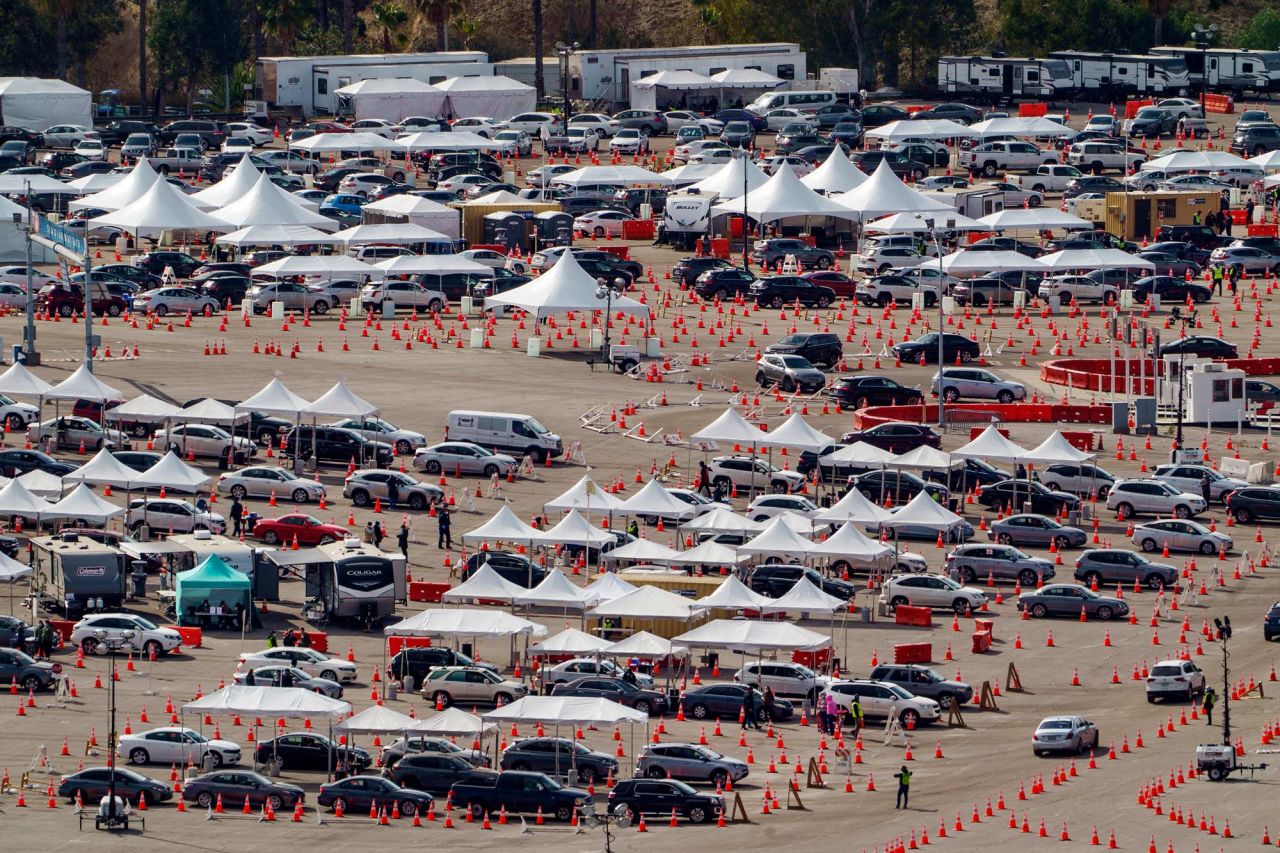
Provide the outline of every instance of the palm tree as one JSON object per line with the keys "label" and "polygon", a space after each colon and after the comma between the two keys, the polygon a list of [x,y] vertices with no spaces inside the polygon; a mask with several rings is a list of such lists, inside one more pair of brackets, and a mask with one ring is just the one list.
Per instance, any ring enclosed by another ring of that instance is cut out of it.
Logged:
{"label": "palm tree", "polygon": [[138,0],[138,26],[139,30],[138,43],[139,83],[139,104],[145,114],[147,104],[149,100],[147,73],[147,0]]}
{"label": "palm tree", "polygon": [[452,20],[452,27],[457,30],[462,40],[462,47],[465,51],[470,49],[472,40],[478,31],[479,25],[475,19],[460,15]]}
{"label": "palm tree", "polygon": [[283,53],[287,54],[292,53],[293,45],[299,32],[309,24],[311,18],[305,5],[298,3],[293,0],[258,0],[258,7],[263,28],[266,33],[276,38]]}
{"label": "palm tree", "polygon": [[341,5],[341,27],[343,35],[343,47],[344,53],[349,54],[353,52],[353,23],[354,17],[353,0],[342,0]]}
{"label": "palm tree", "polygon": [[598,17],[598,0],[589,0],[589,31],[587,43],[591,49],[597,48]]}
{"label": "palm tree", "polygon": [[545,97],[545,81],[543,61],[543,14],[542,0],[531,0],[533,37],[534,41],[533,52],[535,64],[535,87],[537,98]]}
{"label": "palm tree", "polygon": [[56,21],[56,41],[57,75],[61,80],[66,78],[68,59],[68,52],[67,29],[68,21],[73,11],[73,0],[45,0],[44,5],[46,13]]}
{"label": "palm tree", "polygon": [[1155,45],[1161,45],[1163,41],[1163,34],[1164,24],[1170,13],[1173,4],[1172,0],[1145,0],[1145,4],[1154,20],[1153,40]]}
{"label": "palm tree", "polygon": [[370,5],[370,12],[375,26],[381,29],[383,53],[391,53],[395,47],[404,48],[405,36],[397,31],[407,20],[408,15],[407,11],[397,3],[390,0],[380,0]]}
{"label": "palm tree", "polygon": [[453,14],[461,9],[461,0],[412,0],[414,8],[436,27],[436,49],[440,52],[448,51],[448,32],[449,22]]}
{"label": "palm tree", "polygon": [[718,10],[711,4],[710,0],[693,0],[693,4],[697,10],[699,23],[702,31],[703,43],[709,45],[715,43],[714,33],[718,29],[721,19]]}

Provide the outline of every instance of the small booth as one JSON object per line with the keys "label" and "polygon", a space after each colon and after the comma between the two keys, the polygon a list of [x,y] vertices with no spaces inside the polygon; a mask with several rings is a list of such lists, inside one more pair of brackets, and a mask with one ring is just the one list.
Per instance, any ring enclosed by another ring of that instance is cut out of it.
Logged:
{"label": "small booth", "polygon": [[1159,401],[1164,408],[1176,410],[1179,405],[1179,387],[1182,386],[1181,398],[1182,422],[1188,424],[1207,424],[1238,425],[1246,419],[1246,403],[1244,390],[1246,374],[1243,370],[1207,359],[1176,355],[1164,355],[1161,366]]}
{"label": "small booth", "polygon": [[254,612],[252,596],[252,584],[248,576],[230,566],[216,555],[210,555],[196,568],[179,574],[176,584],[176,619],[180,626],[240,630],[243,616],[247,614],[252,619]]}
{"label": "small booth", "polygon": [[1157,192],[1114,192],[1106,194],[1105,229],[1126,240],[1139,241],[1155,241],[1160,225],[1195,225],[1194,217],[1198,213],[1202,222],[1211,212],[1217,214],[1222,198],[1218,192]]}

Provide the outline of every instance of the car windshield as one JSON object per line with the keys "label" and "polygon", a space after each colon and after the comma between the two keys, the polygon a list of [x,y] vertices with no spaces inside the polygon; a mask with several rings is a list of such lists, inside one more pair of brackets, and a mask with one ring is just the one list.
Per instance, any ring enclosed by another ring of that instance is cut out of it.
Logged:
{"label": "car windshield", "polygon": [[814,671],[802,665],[796,664],[792,664],[793,668],[800,677],[808,679],[816,678]]}
{"label": "car windshield", "polygon": [[1155,677],[1167,677],[1178,676],[1182,674],[1181,665],[1160,665],[1152,668],[1150,674]]}
{"label": "car windshield", "polygon": [[158,626],[151,622],[145,618],[135,616],[134,619],[136,625],[144,630],[158,630]]}
{"label": "car windshield", "polygon": [[678,780],[667,780],[680,794],[687,796],[692,796],[697,794],[697,791],[686,783]]}
{"label": "car windshield", "polygon": [[812,366],[808,359],[801,356],[781,356],[780,359],[783,365],[789,368],[804,369]]}
{"label": "car windshield", "polygon": [[1072,723],[1068,720],[1046,720],[1038,727],[1043,730],[1066,730],[1072,728]]}
{"label": "car windshield", "polygon": [[913,694],[898,685],[888,685],[887,689],[894,694],[895,697],[901,699],[909,699],[913,698]]}
{"label": "car windshield", "polygon": [[184,733],[185,741],[192,743],[203,743],[208,742],[208,739],[198,732],[191,730],[186,730]]}

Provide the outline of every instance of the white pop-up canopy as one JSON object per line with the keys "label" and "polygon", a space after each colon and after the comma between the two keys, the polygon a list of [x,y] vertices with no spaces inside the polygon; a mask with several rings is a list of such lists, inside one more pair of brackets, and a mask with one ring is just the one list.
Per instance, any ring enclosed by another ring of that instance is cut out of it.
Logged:
{"label": "white pop-up canopy", "polygon": [[[668,179],[664,176],[637,165],[627,164],[613,165],[589,166],[552,177],[549,183],[577,187],[607,185],[629,186],[634,185],[667,185]],[[517,196],[518,201],[524,200]]]}
{"label": "white pop-up canopy", "polygon": [[742,444],[751,447],[760,446],[764,435],[761,430],[746,420],[737,410],[731,406],[711,423],[691,436],[692,440],[701,441],[725,442],[732,444]]}
{"label": "white pop-up canopy", "polygon": [[367,224],[413,224],[456,238],[460,237],[460,226],[461,212],[455,208],[451,208],[434,201],[409,193],[405,193],[378,200],[365,205],[361,210],[363,221]]}
{"label": "white pop-up canopy", "polygon": [[757,533],[764,528],[762,524],[739,515],[726,507],[718,507],[680,526],[683,531],[692,531],[713,534]]}
{"label": "white pop-up canopy", "polygon": [[782,518],[776,517],[768,522],[764,530],[738,548],[739,553],[745,554],[790,556],[801,560],[805,558],[813,548],[814,543],[799,534]]}
{"label": "white pop-up canopy", "polygon": [[83,399],[102,403],[111,400],[124,398],[124,394],[117,389],[99,380],[86,365],[81,364],[74,372],[42,395],[50,399]]}
{"label": "white pop-up canopy", "polygon": [[381,261],[374,265],[384,276],[421,274],[462,274],[483,275],[492,273],[490,268],[475,261],[455,255],[401,255]]}
{"label": "white pop-up canopy", "polygon": [[49,503],[35,495],[18,479],[14,479],[5,484],[0,490],[0,516],[13,517],[20,517],[38,520],[50,507]]}
{"label": "white pop-up canopy", "polygon": [[289,246],[338,245],[342,241],[335,235],[331,235],[306,225],[251,225],[215,238],[215,243],[240,247],[247,246]]}
{"label": "white pop-up canopy", "polygon": [[488,721],[505,723],[509,722],[546,723],[570,725],[614,725],[624,723],[632,725],[647,723],[648,715],[601,697],[536,696],[531,695],[483,714],[483,718]]}
{"label": "white pop-up canopy", "polygon": [[0,377],[0,394],[23,397],[41,397],[48,396],[53,386],[41,379],[29,370],[23,363],[15,361]]}
{"label": "white pop-up canopy", "polygon": [[254,225],[267,226],[308,226],[319,229],[330,230],[337,226],[332,219],[307,209],[298,203],[298,198],[274,184],[267,175],[260,175],[249,190],[223,207],[217,209],[213,215],[231,226],[227,231]]}
{"label": "white pop-up canopy", "polygon": [[96,485],[108,485],[118,488],[130,489],[133,482],[141,477],[141,473],[118,461],[105,446],[91,459],[75,471],[62,477],[64,483],[86,483]]}
{"label": "white pop-up canopy", "polygon": [[917,212],[937,211],[943,214],[955,214],[954,208],[934,200],[907,186],[892,170],[886,161],[882,161],[867,181],[847,192],[834,196],[832,200],[852,211],[865,221],[890,214],[904,211]]}
{"label": "white pop-up canopy", "polygon": [[720,88],[752,88],[769,89],[779,86],[783,81],[782,79],[757,69],[743,68],[735,68],[724,70],[710,76],[710,80],[714,81]]}
{"label": "white pop-up canopy", "polygon": [[187,492],[196,492],[203,488],[212,478],[196,468],[187,464],[175,453],[171,451],[135,479],[133,485],[139,488],[164,488]]}
{"label": "white pop-up canopy", "polygon": [[1092,227],[1092,222],[1052,207],[1026,208],[1016,207],[1003,209],[977,219],[977,222],[991,230],[1001,231],[1022,229],[1033,230],[1041,230],[1057,228],[1066,229],[1086,229]]}
{"label": "white pop-up canopy", "polygon": [[621,511],[622,501],[605,491],[588,475],[584,475],[576,484],[555,498],[543,505],[546,512],[575,510],[590,514],[608,514]]}
{"label": "white pop-up canopy", "polygon": [[950,530],[964,521],[961,517],[942,506],[926,491],[921,491],[910,501],[895,512],[883,523],[884,527],[893,528],[912,525],[920,526],[940,531]]}
{"label": "white pop-up canopy", "polygon": [[[813,520],[823,522],[851,522],[862,525],[873,525],[882,523],[892,515],[888,510],[873,503],[856,489],[850,489],[837,503],[819,513]],[[814,548],[817,552],[821,553],[821,548]]]}
{"label": "white pop-up canopy", "polygon": [[340,719],[352,713],[352,706],[348,702],[327,697],[304,688],[294,687],[252,686],[233,684],[183,705],[182,711],[203,714],[231,714],[277,718],[317,718]]}
{"label": "white pop-up canopy", "polygon": [[508,505],[504,504],[494,515],[479,527],[462,535],[463,542],[501,542],[505,541],[532,542],[541,532],[518,518]]}
{"label": "white pop-up canopy", "polygon": [[[19,76],[0,77],[0,120],[4,125],[15,126],[38,132],[55,125],[66,124],[89,127],[93,124],[93,95],[89,92],[62,79]],[[35,49],[36,45],[30,43],[29,48]]]}
{"label": "white pop-up canopy", "polygon": [[709,178],[718,173],[722,169],[724,164],[712,163],[687,163],[661,172],[667,180],[670,187],[687,187],[700,181]]}
{"label": "white pop-up canopy", "polygon": [[744,194],[764,185],[769,179],[769,175],[764,172],[750,158],[736,157],[717,167],[714,173],[692,184],[691,189],[697,190],[700,194],[716,196],[722,199],[741,198]]}
{"label": "white pop-up canopy", "polygon": [[591,525],[586,518],[577,509],[571,509],[560,522],[548,530],[539,532],[534,541],[543,545],[573,545],[587,547],[602,545],[613,540],[613,535],[609,532]]}
{"label": "white pop-up canopy", "polygon": [[380,705],[374,705],[338,723],[333,727],[335,732],[350,734],[385,734],[391,732],[401,732],[416,731],[419,721],[407,715]]}
{"label": "white pop-up canopy", "polygon": [[124,508],[111,503],[98,496],[85,484],[81,483],[69,494],[61,500],[45,509],[41,514],[41,518],[65,518],[83,520],[91,524],[101,524],[112,518],[125,512]]}
{"label": "white pop-up canopy", "polygon": [[1045,272],[1048,268],[1040,259],[1028,257],[1012,250],[987,251],[976,251],[961,249],[944,256],[941,260],[942,269],[948,274],[957,275],[972,273],[984,273],[1011,270],[1020,270]]}
{"label": "white pop-up canopy", "polygon": [[672,641],[693,648],[722,649],[754,654],[772,651],[816,650],[829,646],[831,642],[829,637],[788,622],[720,619],[712,621],[676,637]]}
{"label": "white pop-up canopy", "polygon": [[108,189],[126,178],[126,173],[103,172],[94,172],[66,183],[66,188],[80,195],[88,195]]}
{"label": "white pop-up canopy", "polygon": [[969,126],[970,135],[975,135],[985,137],[1001,135],[1042,138],[1051,138],[1068,136],[1074,133],[1071,128],[1044,117],[1016,117],[1012,116],[984,120]]}
{"label": "white pop-up canopy", "polygon": [[1140,164],[1140,170],[1161,170],[1167,172],[1206,172],[1214,170],[1236,168],[1250,168],[1250,161],[1224,150],[1207,150],[1201,151],[1180,149]]}
{"label": "white pop-up canopy", "polygon": [[142,197],[160,177],[146,158],[141,158],[122,180],[99,192],[69,202],[68,206],[69,210],[87,210],[92,209],[112,211],[122,209]]}
{"label": "white pop-up canopy", "polygon": [[663,589],[651,586],[642,586],[613,600],[601,603],[587,612],[588,616],[595,618],[637,618],[687,620],[703,612],[703,608],[688,599]]}
{"label": "white pop-up canopy", "polygon": [[64,486],[62,477],[37,468],[15,478],[13,482],[19,483],[36,497],[53,499],[62,495]]}
{"label": "white pop-up canopy", "polygon": [[950,454],[926,445],[923,445],[905,453],[894,456],[892,463],[894,467],[930,470],[943,470],[961,463],[952,459]]}
{"label": "white pop-up canopy", "polygon": [[490,75],[452,77],[434,85],[446,95],[446,115],[455,118],[483,116],[504,119],[510,118],[522,112],[533,111],[536,107],[537,92],[533,87],[506,76]]}
{"label": "white pop-up canopy", "polygon": [[649,316],[649,308],[629,297],[618,295],[600,295],[601,282],[582,268],[572,253],[566,251],[551,269],[532,281],[495,296],[486,298],[485,307],[506,305],[519,308],[539,319],[572,311],[603,311],[607,309]]}
{"label": "white pop-up canopy", "polygon": [[373,132],[350,132],[348,133],[321,133],[289,144],[290,149],[313,153],[344,152],[372,152],[396,150],[398,146],[395,142]]}
{"label": "white pop-up canopy", "polygon": [[522,591],[515,597],[514,603],[524,606],[535,606],[559,608],[581,611],[600,599],[595,597],[587,590],[574,584],[558,569],[552,569],[535,588]]}
{"label": "white pop-up canopy", "polygon": [[585,588],[589,601],[598,602],[604,602],[613,601],[639,588],[622,579],[616,573],[606,573],[598,577]]}
{"label": "white pop-up canopy", "polygon": [[1081,450],[1070,443],[1058,429],[1051,434],[1041,444],[1025,453],[1018,461],[1028,464],[1076,464],[1095,458],[1096,454]]}
{"label": "white pop-up canopy", "polygon": [[204,211],[166,180],[157,178],[143,195],[126,206],[90,220],[90,227],[107,226],[116,227],[139,236],[157,235],[166,231],[227,231],[233,229],[219,216]]}
{"label": "white pop-up canopy", "polygon": [[604,649],[604,654],[614,657],[660,658],[669,656],[684,657],[689,653],[686,647],[674,644],[669,640],[645,631],[640,631]]}
{"label": "white pop-up canopy", "polygon": [[849,192],[867,181],[869,177],[849,159],[841,146],[836,145],[826,159],[817,169],[800,179],[803,184],[814,190],[832,195]]}
{"label": "white pop-up canopy", "polygon": [[1125,268],[1130,269],[1155,269],[1155,263],[1119,249],[1103,248],[1101,249],[1066,249],[1041,256],[1037,260],[1050,270],[1103,269]]}
{"label": "white pop-up canopy", "polygon": [[885,141],[897,141],[905,139],[947,139],[970,138],[979,135],[974,129],[949,119],[907,119],[891,122],[866,132],[865,136],[870,139],[877,139]]}
{"label": "white pop-up canopy", "polygon": [[190,196],[192,202],[206,209],[217,209],[233,203],[247,195],[257,183],[262,173],[252,161],[251,155],[245,154],[232,168],[227,170],[218,182]]}
{"label": "white pop-up canopy", "polygon": [[835,443],[835,440],[813,427],[797,412],[792,415],[777,429],[763,435],[759,442],[762,447],[791,448],[807,451],[817,452]]}
{"label": "white pop-up canopy", "polygon": [[749,555],[739,555],[734,547],[718,542],[713,539],[709,539],[693,547],[679,552],[677,557],[668,561],[673,564],[692,565],[724,566],[736,564],[749,558]]}
{"label": "white pop-up canopy", "polygon": [[[944,227],[949,231],[979,231],[988,229],[978,221],[958,213],[950,214],[941,217],[935,212],[924,212],[914,211],[895,213],[869,222],[864,226],[867,232],[894,234],[925,232],[934,227]],[[928,265],[935,265],[934,260],[924,262]]]}
{"label": "white pop-up canopy", "polygon": [[656,110],[660,103],[665,103],[665,98],[660,100],[658,90],[663,89],[670,91],[702,91],[718,89],[720,85],[717,81],[688,69],[666,69],[631,81],[629,96],[629,103],[633,109]]}
{"label": "white pop-up canopy", "polygon": [[451,240],[449,236],[438,231],[413,223],[395,223],[364,224],[338,232],[334,236],[336,240],[348,246],[355,246],[372,244],[389,245],[409,245],[421,243],[433,243]]}
{"label": "white pop-up canopy", "polygon": [[706,608],[741,610],[751,609],[759,610],[773,600],[751,590],[735,575],[729,574],[715,591],[696,600],[697,605]]}
{"label": "white pop-up canopy", "polygon": [[601,559],[608,562],[625,561],[640,563],[667,564],[680,560],[682,553],[664,544],[649,539],[640,538],[613,549],[601,555]]}
{"label": "white pop-up canopy", "polygon": [[464,582],[441,595],[441,601],[457,602],[500,601],[506,603],[510,603],[525,590],[497,574],[497,572],[486,562]]}
{"label": "white pop-up canopy", "polygon": [[363,418],[380,413],[379,408],[357,396],[343,382],[339,381],[320,397],[306,406],[302,411],[304,415],[337,417],[344,418]]}
{"label": "white pop-up canopy", "polygon": [[126,419],[153,422],[168,420],[178,415],[181,410],[177,406],[144,393],[132,399],[105,411],[105,419],[114,421]]}
{"label": "white pop-up canopy", "polygon": [[391,636],[502,638],[523,635],[537,637],[546,636],[547,630],[544,626],[505,612],[460,608],[456,609],[427,609],[384,628],[384,634]]}
{"label": "white pop-up canopy", "polygon": [[457,151],[478,151],[489,150],[499,145],[488,138],[469,131],[424,131],[402,135],[395,140],[396,147],[402,150],[411,152],[422,151],[444,152]]}
{"label": "white pop-up canopy", "polygon": [[1017,462],[1028,453],[1027,449],[1011,441],[993,424],[988,427],[974,439],[952,452],[952,457],[982,459],[988,461]]}
{"label": "white pop-up canopy", "polygon": [[232,406],[212,398],[202,398],[183,408],[176,419],[186,422],[219,423],[233,423],[247,420],[252,416],[247,412],[239,412]]}
{"label": "white pop-up canopy", "polygon": [[641,489],[621,504],[618,511],[628,515],[645,516],[677,517],[696,511],[688,504],[672,495],[656,478],[651,478]]}
{"label": "white pop-up canopy", "polygon": [[590,655],[602,651],[612,645],[609,641],[575,628],[569,627],[530,646],[530,652],[555,655]]}
{"label": "white pop-up canopy", "polygon": [[267,414],[286,415],[296,417],[309,405],[308,401],[291,392],[279,378],[274,378],[256,394],[235,406],[237,411],[257,411]]}
{"label": "white pop-up canopy", "polygon": [[485,723],[479,716],[471,714],[454,706],[447,708],[429,718],[417,720],[413,729],[413,733],[429,736],[480,736],[494,731],[497,727],[491,723]]}
{"label": "white pop-up canopy", "polygon": [[746,197],[720,203],[713,206],[712,211],[715,215],[730,214],[741,214],[745,211],[748,217],[763,225],[781,219],[812,216],[826,216],[838,219],[857,219],[855,215],[845,203],[824,196],[802,183],[791,169],[779,169],[762,185],[747,193]]}
{"label": "white pop-up canopy", "polygon": [[893,453],[863,441],[857,441],[852,444],[839,448],[820,461],[836,465],[850,465],[864,467],[883,467],[892,462],[895,457]]}
{"label": "white pop-up canopy", "polygon": [[[893,555],[894,550],[886,544],[870,539],[859,528],[868,523],[860,520],[846,520],[844,524],[832,535],[825,540],[814,545],[811,552],[812,556],[822,556],[842,559],[853,562],[872,563]],[[890,515],[887,511],[883,511],[886,518]]]}
{"label": "white pop-up canopy", "polygon": [[427,82],[411,78],[399,77],[361,80],[334,90],[334,94],[348,101],[357,119],[381,119],[395,123],[412,116],[437,116],[442,114],[446,97],[444,92]]}
{"label": "white pop-up canopy", "polygon": [[817,586],[806,576],[802,576],[785,594],[765,604],[762,609],[764,613],[797,613],[830,616],[839,610],[849,607],[846,600],[827,594]]}

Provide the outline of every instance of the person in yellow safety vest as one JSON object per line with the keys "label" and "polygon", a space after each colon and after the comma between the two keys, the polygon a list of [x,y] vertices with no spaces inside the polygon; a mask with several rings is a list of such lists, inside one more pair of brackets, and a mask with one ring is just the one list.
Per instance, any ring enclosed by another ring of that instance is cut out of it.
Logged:
{"label": "person in yellow safety vest", "polygon": [[912,774],[906,765],[902,765],[899,772],[894,775],[898,782],[898,788],[895,809],[909,808],[909,792]]}

